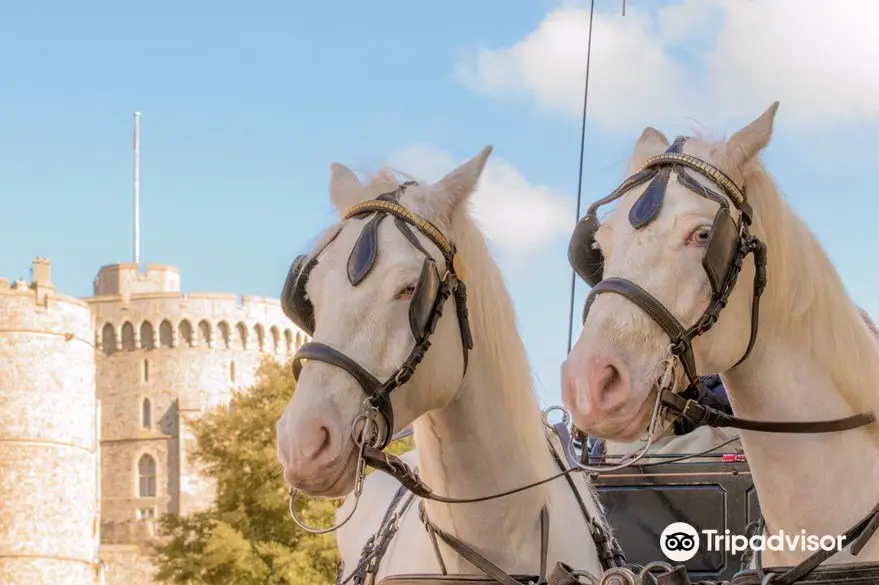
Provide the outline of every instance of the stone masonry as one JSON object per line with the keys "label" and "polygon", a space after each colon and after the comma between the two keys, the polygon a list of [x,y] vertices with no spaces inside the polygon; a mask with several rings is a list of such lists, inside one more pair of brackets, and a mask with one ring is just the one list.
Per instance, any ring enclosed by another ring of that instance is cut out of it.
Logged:
{"label": "stone masonry", "polygon": [[0,281],[0,421],[0,532],[0,583],[7,585],[93,585],[99,572],[97,563],[98,531],[97,440],[95,378],[94,330],[92,316],[85,302],[56,294],[50,279],[48,262],[38,258],[34,263],[34,283]]}
{"label": "stone masonry", "polygon": [[[0,291],[0,416],[14,424],[0,429],[0,583],[92,584],[147,585],[154,583],[149,553],[156,536],[156,521],[164,514],[187,514],[210,505],[215,488],[190,459],[194,443],[190,423],[207,409],[227,404],[233,393],[253,385],[258,364],[264,355],[285,362],[307,338],[282,313],[278,299],[207,293],[180,293],[180,273],[172,266],[148,265],[143,273],[133,263],[102,266],[94,282],[94,295],[81,301],[55,295],[49,280],[49,262],[38,258],[34,265],[34,284],[19,283]],[[44,568],[40,578],[30,578],[37,565]],[[49,437],[59,445],[32,442]]]}

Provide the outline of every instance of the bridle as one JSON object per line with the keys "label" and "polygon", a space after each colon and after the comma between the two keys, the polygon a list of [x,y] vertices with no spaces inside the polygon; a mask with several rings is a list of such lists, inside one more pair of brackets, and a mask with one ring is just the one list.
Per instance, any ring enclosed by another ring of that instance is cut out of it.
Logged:
{"label": "bridle", "polygon": [[[759,322],[759,301],[767,283],[765,243],[750,232],[753,212],[744,191],[721,170],[702,160],[681,152],[688,137],[678,137],[666,152],[648,159],[635,175],[631,176],[609,195],[591,205],[576,227],[569,245],[569,261],[578,275],[592,287],[585,303],[583,317],[584,323],[597,296],[603,293],[616,293],[636,305],[655,321],[670,339],[664,373],[677,362],[681,364],[689,383],[679,394],[670,383],[659,384],[657,399],[664,411],[684,417],[700,425],[779,433],[820,433],[844,431],[876,422],[873,414],[859,414],[834,420],[793,422],[748,420],[736,417],[698,403],[700,378],[697,374],[692,342],[712,328],[733,292],[745,258],[753,253],[755,266],[749,343],[743,355],[732,367],[738,366],[750,355],[756,340]],[[671,173],[676,173],[678,183],[694,193],[718,203],[720,208],[715,216],[710,237],[702,263],[712,288],[711,298],[705,310],[692,326],[686,327],[654,296],[631,280],[615,277],[603,279],[603,256],[594,239],[600,225],[597,216],[598,208],[619,198],[635,187],[650,181],[644,192],[635,202],[629,212],[628,221],[637,231],[658,218]],[[694,171],[720,187],[722,195],[696,181],[687,171]],[[730,202],[739,211],[740,220],[737,226],[730,213]]]}
{"label": "bridle", "polygon": [[[430,339],[441,316],[446,299],[454,293],[462,343],[465,375],[467,368],[469,351],[473,346],[466,303],[466,287],[458,274],[458,259],[455,247],[431,222],[414,214],[397,202],[399,196],[415,182],[406,182],[395,191],[356,205],[347,211],[342,220],[373,216],[364,228],[349,257],[348,266],[349,281],[356,287],[370,273],[376,261],[378,248],[377,237],[379,224],[389,215],[395,217],[395,225],[411,244],[425,256],[421,277],[412,297],[410,308],[410,325],[416,341],[408,356],[392,375],[382,382],[354,360],[331,346],[314,341],[303,344],[293,356],[294,376],[298,382],[305,360],[320,361],[343,369],[356,380],[366,394],[364,417],[377,412],[384,418],[385,431],[381,436],[365,437],[369,444],[381,451],[389,442],[395,425],[390,393],[410,379],[430,347]],[[281,296],[285,314],[311,336],[315,329],[313,307],[306,298],[305,287],[309,275],[317,264],[320,253],[334,241],[341,228],[309,259],[305,256],[297,257],[290,270]],[[410,225],[431,240],[441,252],[445,260],[444,275],[438,277],[435,262],[412,231]],[[372,431],[377,431],[377,425],[372,425]]]}
{"label": "bridle", "polygon": [[[448,297],[454,294],[463,350],[464,370],[462,377],[466,375],[469,351],[474,347],[468,316],[466,287],[460,276],[460,258],[453,243],[432,223],[399,204],[399,197],[416,182],[406,182],[394,191],[354,206],[344,214],[343,220],[372,216],[363,229],[349,257],[347,269],[350,284],[357,286],[370,273],[376,261],[378,226],[386,216],[394,216],[395,226],[425,257],[421,278],[413,293],[410,308],[410,326],[416,342],[409,355],[395,373],[382,382],[353,359],[327,344],[313,341],[302,345],[293,357],[294,377],[298,380],[307,360],[320,361],[343,369],[356,380],[365,393],[364,410],[352,424],[352,434],[358,448],[357,467],[354,492],[355,502],[346,518],[329,528],[317,529],[306,525],[298,516],[295,505],[299,489],[291,487],[289,510],[294,520],[302,529],[314,534],[323,534],[335,531],[350,520],[356,510],[362,492],[366,466],[382,471],[397,479],[410,496],[403,505],[403,512],[410,507],[412,497],[452,504],[482,502],[512,495],[562,477],[567,479],[591,532],[602,565],[606,570],[623,566],[625,561],[621,548],[606,525],[591,517],[585,503],[569,475],[577,469],[566,469],[551,440],[548,445],[561,472],[545,479],[489,496],[473,498],[453,498],[435,494],[405,462],[383,450],[392,438],[394,419],[389,393],[408,382],[424,358]],[[310,257],[302,255],[293,260],[280,298],[286,316],[310,336],[314,336],[315,322],[314,308],[305,291],[309,275],[318,264],[319,257],[341,232],[341,227]],[[468,545],[440,529],[429,520],[422,505],[420,515],[438,555],[437,539],[441,540],[481,570],[502,583],[519,583]],[[402,491],[398,491],[378,532],[365,546],[361,562],[352,575],[374,574],[379,560],[395,531],[400,512],[392,515],[390,510],[402,502]],[[442,278],[437,273],[434,260],[411,230],[412,226],[427,237],[442,253],[445,263]],[[549,529],[548,509],[544,507],[540,513],[542,562],[540,579],[544,579]],[[380,434],[376,416],[384,417],[385,432]],[[546,426],[556,429],[565,428],[565,423],[550,425],[545,417]]]}
{"label": "bridle", "polygon": [[[575,229],[569,247],[569,261],[578,275],[592,287],[584,306],[583,321],[587,318],[591,306],[599,294],[610,293],[621,295],[640,308],[658,324],[670,340],[648,433],[648,442],[635,459],[624,462],[627,467],[645,454],[653,441],[657,415],[681,416],[701,425],[774,433],[821,433],[845,431],[874,423],[876,417],[870,412],[833,420],[788,422],[742,419],[696,402],[700,383],[692,347],[692,340],[710,330],[730,298],[745,258],[753,253],[755,266],[751,315],[751,332],[747,349],[733,367],[740,365],[750,355],[755,343],[759,321],[759,299],[766,286],[766,244],[750,232],[753,213],[744,192],[721,170],[702,160],[681,152],[687,137],[678,137],[665,153],[648,159],[636,174],[628,178],[611,194],[592,204]],[[708,306],[694,325],[685,328],[660,301],[634,282],[621,278],[603,278],[603,256],[595,241],[595,234],[600,226],[596,214],[599,207],[621,197],[630,190],[648,181],[647,188],[630,209],[628,220],[636,231],[658,218],[671,172],[676,173],[678,183],[695,193],[720,204],[702,262],[713,290]],[[763,582],[784,585],[796,583],[836,552],[820,550],[784,573],[764,573],[758,553],[756,570]],[[852,543],[851,553],[856,556],[879,528],[879,504],[845,533],[846,541]],[[681,363],[689,383],[681,393],[675,392],[675,366]],[[695,171],[721,188],[721,195],[693,179],[688,170]],[[740,213],[740,221],[737,227],[729,212],[730,201]],[[582,439],[586,436],[576,429],[574,434]],[[577,461],[581,469],[593,470]],[[757,529],[765,523],[762,517]]]}

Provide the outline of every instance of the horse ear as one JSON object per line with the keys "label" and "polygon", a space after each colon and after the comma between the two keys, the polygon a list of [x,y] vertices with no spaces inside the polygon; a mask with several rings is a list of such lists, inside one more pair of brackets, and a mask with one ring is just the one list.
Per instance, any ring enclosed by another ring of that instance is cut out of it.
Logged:
{"label": "horse ear", "polygon": [[731,136],[725,146],[725,160],[730,171],[736,174],[744,175],[746,166],[767,146],[771,138],[775,116],[780,103],[776,101],[758,118]]}
{"label": "horse ear", "polygon": [[664,152],[671,145],[663,133],[652,127],[646,127],[639,138],[635,146],[634,151],[629,164],[628,175],[634,174],[648,159]]}
{"label": "horse ear", "polygon": [[487,145],[474,157],[449,173],[432,186],[429,201],[424,201],[429,210],[428,215],[447,226],[451,224],[451,217],[469,197],[475,189],[486,164],[488,158],[492,151],[492,146]]}
{"label": "horse ear", "polygon": [[330,199],[340,215],[344,214],[351,206],[361,202],[364,198],[363,187],[354,172],[344,165],[333,161],[330,168],[331,172],[330,185]]}

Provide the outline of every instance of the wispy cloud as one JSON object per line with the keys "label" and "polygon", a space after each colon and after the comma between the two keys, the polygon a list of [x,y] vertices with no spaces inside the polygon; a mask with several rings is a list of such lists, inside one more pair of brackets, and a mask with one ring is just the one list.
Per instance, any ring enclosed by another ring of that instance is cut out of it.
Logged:
{"label": "wispy cloud", "polygon": [[[879,123],[879,35],[875,35],[875,22],[879,21],[879,3],[849,0],[828,3],[817,0],[684,0],[645,11],[630,6],[625,17],[617,13],[595,13],[590,81],[590,118],[611,130],[630,130],[663,123],[681,123],[693,117],[703,123],[717,124],[733,119],[754,119],[774,100],[781,100],[779,123],[802,128],[838,123]],[[576,116],[581,114],[589,12],[581,7],[562,6],[549,13],[532,32],[511,46],[471,51],[455,68],[455,78],[474,91],[500,98],[527,99],[540,111]]]}
{"label": "wispy cloud", "polygon": [[[568,236],[573,228],[572,199],[564,194],[543,185],[532,184],[511,164],[493,154],[489,159],[472,200],[473,215],[483,228],[487,237],[499,252],[522,259],[527,255],[538,252],[542,248]],[[419,143],[400,150],[390,157],[390,164],[402,172],[421,180],[433,183],[465,160],[457,160],[448,153],[429,144]]]}

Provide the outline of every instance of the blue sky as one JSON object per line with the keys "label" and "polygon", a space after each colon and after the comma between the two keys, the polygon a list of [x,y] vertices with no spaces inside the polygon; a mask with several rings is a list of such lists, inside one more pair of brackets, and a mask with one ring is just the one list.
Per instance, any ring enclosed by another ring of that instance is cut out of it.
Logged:
{"label": "blue sky", "polygon": [[[579,136],[576,111],[582,79],[588,2],[452,0],[440,3],[366,2],[306,3],[156,2],[141,4],[100,1],[3,4],[0,14],[0,276],[27,279],[30,260],[38,254],[51,258],[55,283],[66,295],[87,296],[100,265],[132,259],[132,112],[141,110],[141,261],[178,265],[185,290],[278,296],[288,264],[332,218],[327,189],[330,162],[336,160],[358,169],[398,161],[400,170],[435,178],[490,143],[495,149],[481,205],[484,218],[505,223],[504,194],[522,217],[545,205],[547,222],[516,239],[497,233],[497,253],[511,289],[541,395],[546,404],[559,402],[559,364],[565,358],[570,274],[565,253],[575,214]],[[879,156],[879,71],[879,46],[867,29],[875,3],[840,2],[836,12],[818,13],[819,1],[770,0],[732,4],[727,0],[656,2],[629,0],[625,19],[618,0],[598,0],[584,174],[584,206],[616,186],[633,143],[645,125],[654,125],[671,137],[690,131],[696,121],[723,136],[758,116],[775,99],[781,100],[776,134],[764,157],[789,200],[826,246],[855,301],[879,316],[879,282],[872,267],[879,237],[874,227],[879,206],[869,174]],[[585,286],[579,283],[575,314],[581,310]]]}

